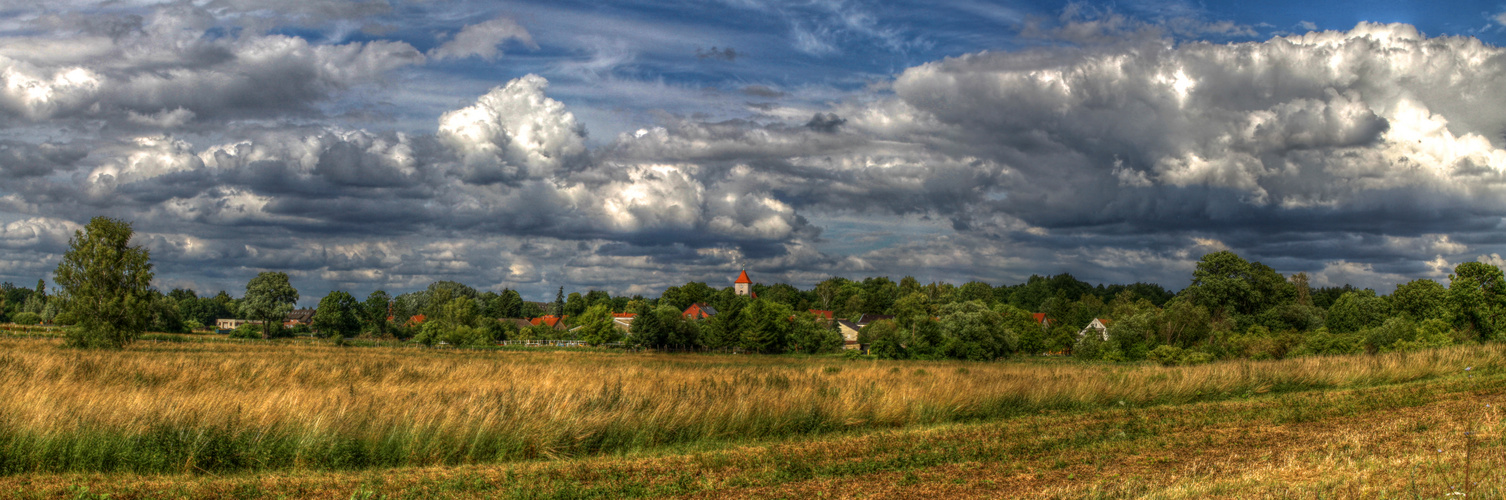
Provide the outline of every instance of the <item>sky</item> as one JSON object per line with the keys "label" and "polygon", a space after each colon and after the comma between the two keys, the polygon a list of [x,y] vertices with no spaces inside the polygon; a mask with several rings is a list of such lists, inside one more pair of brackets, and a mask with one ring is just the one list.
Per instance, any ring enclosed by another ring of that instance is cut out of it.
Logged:
{"label": "sky", "polygon": [[1094,283],[1154,282],[1180,290],[1205,253],[1226,249],[1321,286],[1352,284],[1385,292],[1412,279],[1441,280],[1463,261],[1506,262],[1506,2],[1061,2],[766,0],[585,2],[226,0],[0,2],[0,279],[25,286],[50,277],[73,234],[96,215],[129,220],[156,267],[156,287],[239,294],[258,271],[286,271],[309,306],[330,290],[407,292],[444,279],[548,301],[558,288],[651,296],[691,280],[726,287],[744,267],[756,281],[809,287],[831,276],[1010,283],[1065,272]]}

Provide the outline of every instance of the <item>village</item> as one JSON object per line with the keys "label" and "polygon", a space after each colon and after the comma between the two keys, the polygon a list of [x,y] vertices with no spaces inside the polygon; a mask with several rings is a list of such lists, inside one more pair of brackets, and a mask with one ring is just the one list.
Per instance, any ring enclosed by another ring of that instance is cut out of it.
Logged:
{"label": "village", "polygon": [[[499,339],[494,342],[498,345],[541,346],[584,346],[588,343],[574,334],[586,327],[574,324],[569,314],[544,314],[532,317],[494,318],[513,332],[548,330],[556,333],[529,339]],[[897,315],[889,314],[862,313],[852,317],[836,317],[836,311],[810,308],[805,311],[818,324],[839,334],[841,339],[840,349],[867,353],[870,347],[862,335],[863,329],[879,321],[894,321]],[[290,331],[308,330],[310,334],[317,333],[314,326],[317,309],[303,308],[289,311],[281,323],[282,327]],[[679,317],[688,322],[707,322],[718,316],[717,308],[706,302],[694,302],[679,312]],[[634,330],[632,326],[639,313],[614,311],[610,315],[612,327],[618,331],[624,339],[631,339]],[[735,279],[731,288],[732,296],[758,300],[753,281],[745,270],[741,270]],[[1078,341],[1092,332],[1101,341],[1107,341],[1109,320],[1095,317],[1075,333],[1074,341]],[[216,333],[229,334],[248,325],[263,325],[263,320],[220,318],[215,321]],[[1044,331],[1048,330],[1057,322],[1042,312],[1030,313],[1031,319]],[[421,313],[408,316],[401,324],[410,329],[421,327],[428,319],[427,315]],[[541,311],[548,311],[553,304],[542,302],[531,302],[527,304]],[[393,308],[389,303],[386,321],[391,322],[399,319],[391,314]],[[623,340],[609,343],[618,346],[625,345]],[[939,321],[940,317],[930,316],[930,321]],[[792,314],[788,319],[792,322],[798,318]],[[438,345],[449,345],[448,341],[439,341]],[[1058,354],[1068,354],[1068,350],[1054,352]]]}

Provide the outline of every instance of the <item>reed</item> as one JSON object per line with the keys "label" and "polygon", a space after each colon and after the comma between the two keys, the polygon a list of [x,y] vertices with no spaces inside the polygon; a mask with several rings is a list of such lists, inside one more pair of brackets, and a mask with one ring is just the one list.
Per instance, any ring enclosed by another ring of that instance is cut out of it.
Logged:
{"label": "reed", "polygon": [[362,468],[483,463],[621,453],[653,449],[992,419],[1045,412],[1089,411],[1123,404],[1135,407],[1236,398],[1266,393],[1388,384],[1503,366],[1500,350],[1486,346],[1459,347],[1421,353],[1258,362],[1244,361],[1176,368],[1142,365],[1012,362],[991,363],[851,361],[843,359],[720,355],[668,355],[589,352],[459,351],[385,347],[353,348],[295,344],[155,343],[112,352],[68,350],[48,339],[0,339],[0,473],[59,472],[187,473],[303,469],[349,470]]}

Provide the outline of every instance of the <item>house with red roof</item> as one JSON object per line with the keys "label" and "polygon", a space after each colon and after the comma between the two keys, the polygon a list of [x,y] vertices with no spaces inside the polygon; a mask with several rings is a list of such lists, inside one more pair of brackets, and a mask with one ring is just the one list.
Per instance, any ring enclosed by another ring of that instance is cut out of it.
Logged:
{"label": "house with red roof", "polygon": [[1048,318],[1047,318],[1045,313],[1033,313],[1032,315],[1035,321],[1044,329],[1049,328],[1052,321]]}
{"label": "house with red roof", "polygon": [[543,325],[558,330],[562,330],[566,328],[562,320],[567,316],[561,317],[553,315],[546,315],[539,317],[531,318],[529,321],[530,325],[535,326]]}
{"label": "house with red roof", "polygon": [[709,305],[702,303],[695,303],[688,307],[682,314],[685,319],[696,320],[706,319],[716,315],[717,311]]}
{"label": "house with red roof", "polygon": [[612,313],[613,323],[614,327],[624,332],[629,332],[631,327],[632,322],[637,315],[634,313]]}
{"label": "house with red roof", "polygon": [[1110,320],[1095,318],[1077,334],[1077,338],[1080,340],[1091,331],[1097,333],[1102,341],[1108,341],[1107,325],[1110,324]]}

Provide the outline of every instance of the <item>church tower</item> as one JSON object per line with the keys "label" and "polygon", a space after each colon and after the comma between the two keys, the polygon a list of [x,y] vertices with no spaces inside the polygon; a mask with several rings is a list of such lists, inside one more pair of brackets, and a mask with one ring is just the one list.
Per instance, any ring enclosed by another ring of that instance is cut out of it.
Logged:
{"label": "church tower", "polygon": [[743,296],[751,296],[751,285],[752,283],[744,269],[734,283],[734,290],[736,295]]}

